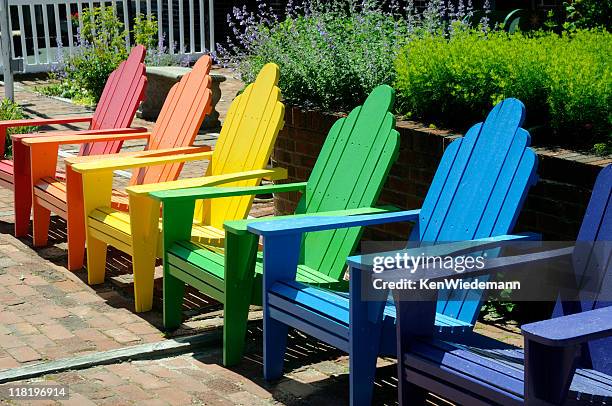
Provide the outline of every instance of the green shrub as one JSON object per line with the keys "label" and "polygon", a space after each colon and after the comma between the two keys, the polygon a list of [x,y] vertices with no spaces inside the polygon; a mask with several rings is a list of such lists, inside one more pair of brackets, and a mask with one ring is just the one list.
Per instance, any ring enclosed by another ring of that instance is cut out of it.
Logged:
{"label": "green shrub", "polygon": [[[428,120],[461,129],[481,118],[496,103],[506,97],[515,97],[523,101],[527,108],[528,126],[543,126],[558,136],[554,141],[592,146],[596,141],[611,142],[610,127],[612,123],[612,74],[609,57],[612,53],[612,34],[605,31],[578,31],[571,34],[537,33],[531,36],[518,33],[467,31],[458,31],[448,39],[441,36],[429,35],[413,40],[402,49],[395,63],[397,73],[395,84],[398,94],[398,104],[400,112],[415,119]],[[558,138],[560,134],[572,136],[571,140]]]}
{"label": "green shrub", "polygon": [[119,19],[113,7],[95,7],[85,9],[82,14],[83,27],[80,33],[80,39],[82,43],[88,44],[95,48],[110,51],[116,51],[120,53],[125,57],[126,56],[125,41],[127,33],[123,23]]}
{"label": "green shrub", "polygon": [[[3,98],[0,103],[0,121],[9,120],[17,120],[26,118],[21,107],[16,103],[7,98]],[[37,127],[30,126],[28,127],[17,127],[9,128],[7,131],[5,146],[5,156],[7,157],[11,155],[12,143],[10,139],[10,134],[17,134],[30,133],[36,131]]]}
{"label": "green shrub", "polygon": [[97,100],[90,92],[83,88],[77,83],[75,81],[66,79],[57,74],[51,73],[50,78],[56,82],[53,83],[35,87],[35,90],[45,95],[60,97],[73,100],[71,101],[77,104],[87,106],[91,106],[96,104]]}
{"label": "green shrub", "polygon": [[153,49],[157,46],[158,24],[155,15],[152,15],[148,18],[139,13],[134,19],[134,27],[132,31],[135,43],[143,45],[149,50]]}
{"label": "green shrub", "polygon": [[60,74],[62,80],[58,85],[47,88],[44,93],[79,99],[83,101],[91,101],[96,102],[100,97],[109,75],[127,56],[127,52],[125,44],[127,33],[122,22],[117,17],[115,10],[111,7],[98,7],[85,9],[82,14],[83,27],[79,34],[78,43],[78,52],[66,58],[63,62],[63,68]]}
{"label": "green shrub", "polygon": [[[60,79],[58,82],[38,89],[41,93],[54,96],[69,98],[80,104],[91,105],[96,103],[99,99],[109,76],[128,55],[126,40],[129,34],[122,23],[117,17],[115,10],[111,7],[96,7],[83,10],[83,29],[79,32],[78,41],[78,51],[72,55],[64,57],[59,45],[59,53],[61,70],[52,74],[51,79]],[[134,44],[143,45],[147,48],[147,65],[154,66],[178,64],[182,62],[174,55],[169,55],[161,40],[158,44],[157,38],[158,26],[154,15],[149,20],[140,14],[135,17],[133,30]]]}
{"label": "green shrub", "polygon": [[612,14],[612,0],[569,0],[564,3],[566,12],[566,21],[564,25],[567,29],[593,28],[598,27],[606,27],[609,31],[612,27],[612,20],[610,17]]}
{"label": "green shrub", "polygon": [[257,73],[265,63],[273,62],[279,65],[281,74],[280,83],[284,98],[291,103],[303,106],[337,110],[349,109],[362,102],[373,87],[379,84],[392,83],[394,75],[393,62],[395,55],[408,38],[408,26],[406,21],[375,9],[356,10],[350,11],[335,9],[332,4],[320,10],[313,10],[307,15],[291,15],[281,22],[268,26],[262,23],[248,28],[240,38],[240,45],[235,47],[233,52],[220,52],[223,62],[235,65],[242,79],[248,83],[254,80]]}

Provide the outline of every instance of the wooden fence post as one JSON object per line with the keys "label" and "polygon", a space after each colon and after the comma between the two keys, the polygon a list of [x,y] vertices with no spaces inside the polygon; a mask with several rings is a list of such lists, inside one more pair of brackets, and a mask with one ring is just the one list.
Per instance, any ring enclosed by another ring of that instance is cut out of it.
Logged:
{"label": "wooden fence post", "polygon": [[9,17],[9,5],[8,0],[0,0],[0,29],[1,51],[3,69],[5,97],[14,100],[14,87],[12,67],[11,61],[12,57],[11,46],[12,48],[12,34]]}

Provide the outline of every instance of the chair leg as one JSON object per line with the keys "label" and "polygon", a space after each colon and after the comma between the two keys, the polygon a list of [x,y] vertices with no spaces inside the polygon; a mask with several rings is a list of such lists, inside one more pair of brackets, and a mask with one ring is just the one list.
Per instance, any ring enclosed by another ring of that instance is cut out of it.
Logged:
{"label": "chair leg", "polygon": [[109,207],[111,203],[113,173],[111,171],[102,173],[89,173],[81,175],[83,190],[83,226],[86,231],[88,284],[98,284],[104,282],[107,252],[107,243],[94,237],[92,233],[92,227],[88,222],[89,214],[99,207]]}
{"label": "chair leg", "polygon": [[77,230],[71,227],[71,220],[69,215],[67,220],[68,224],[67,246],[68,250],[68,269],[71,271],[75,271],[83,268],[85,251],[85,234],[84,230]]}
{"label": "chair leg", "polygon": [[151,310],[153,302],[154,279],[155,263],[158,252],[159,244],[159,223],[160,203],[148,197],[136,196],[131,195],[129,200],[130,208],[130,227],[132,238],[134,284],[136,308],[136,312],[143,312]]}
{"label": "chair leg", "polygon": [[350,405],[370,405],[373,393],[377,359],[378,353],[371,347],[365,347],[363,348],[352,348],[349,358],[350,370],[349,378],[350,392]]}
{"label": "chair leg", "polygon": [[[404,360],[404,354],[410,352],[411,342],[415,337],[427,337],[432,335],[435,327],[436,304],[437,292],[420,292],[396,291],[393,294],[396,310],[396,352],[398,359],[398,396],[400,405],[423,405],[427,394],[427,390],[411,382],[407,378]],[[410,294],[412,299],[416,299],[420,296],[423,301],[414,301],[408,302],[407,295]]]}
{"label": "chair leg", "polygon": [[30,219],[32,204],[32,198],[30,164],[30,153],[28,148],[20,142],[13,142],[13,155],[14,175],[13,182],[14,204],[15,228],[14,232],[16,237],[23,237],[28,235],[30,224]]}
{"label": "chair leg", "polygon": [[86,232],[83,205],[82,179],[80,174],[72,170],[72,168],[69,164],[66,168],[66,181],[67,199],[66,198],[67,225],[68,270],[74,271],[83,268],[85,251]]}
{"label": "chair leg", "polygon": [[[31,194],[30,200],[33,204],[33,237],[35,246],[42,246],[47,244],[50,219],[50,211],[37,203],[35,199],[33,186],[41,179],[55,175],[57,161],[58,145],[44,145],[30,148],[29,152],[30,154],[30,172],[29,170],[30,179],[25,182]],[[16,183],[20,180],[15,179]]]}
{"label": "chair leg", "polygon": [[108,244],[95,238],[88,233],[87,240],[87,260],[88,282],[91,285],[100,284],[104,282],[106,265],[107,248]]}
{"label": "chair leg", "polygon": [[179,327],[182,322],[182,313],[181,309],[183,301],[185,287],[185,283],[179,279],[169,274],[165,269],[163,280],[163,318],[164,328],[167,330],[173,330]]}
{"label": "chair leg", "polygon": [[264,362],[264,378],[269,381],[277,380],[283,375],[284,357],[286,350],[288,331],[288,326],[281,322],[273,319],[264,313],[264,346],[263,350]]}
{"label": "chair leg", "polygon": [[248,315],[251,298],[251,294],[244,294],[244,292],[251,292],[253,287],[248,284],[244,284],[241,288],[236,291],[237,294],[226,297],[224,308],[223,362],[225,366],[229,366],[237,364],[242,357],[245,346],[245,340],[248,321]]}
{"label": "chair leg", "polygon": [[138,251],[134,248],[133,259],[134,293],[135,293],[135,312],[144,312],[152,310],[154,287],[154,273],[155,269],[156,255],[146,251]]}
{"label": "chair leg", "polygon": [[[384,301],[375,301],[369,302],[362,300],[355,300],[351,297],[350,308],[349,361],[350,405],[370,405],[373,394],[377,360],[379,354],[383,326],[382,319],[385,305]],[[352,287],[351,296],[355,293]]]}
{"label": "chair leg", "polygon": [[36,247],[46,246],[48,243],[48,238],[51,212],[47,209],[34,201],[32,206],[33,218],[33,245]]}
{"label": "chair leg", "polygon": [[[229,366],[239,362],[244,352],[249,306],[253,301],[253,295],[261,296],[261,284],[256,285],[254,281],[255,275],[255,264],[257,256],[257,248],[258,238],[254,235],[236,235],[232,233],[226,233],[225,246],[225,280],[224,303],[224,365]],[[258,293],[251,293],[257,285]]]}
{"label": "chair leg", "polygon": [[14,204],[15,229],[14,231],[15,237],[23,237],[28,235],[30,224],[30,218],[32,207],[31,193],[25,185],[19,186],[15,183],[14,188],[14,198],[15,206]]}
{"label": "chair leg", "polygon": [[[403,406],[412,405],[416,406],[420,406],[426,404],[426,396],[428,392],[423,388],[413,384],[404,380],[399,382],[398,381],[399,391],[399,404]],[[398,368],[400,367],[398,364]]]}

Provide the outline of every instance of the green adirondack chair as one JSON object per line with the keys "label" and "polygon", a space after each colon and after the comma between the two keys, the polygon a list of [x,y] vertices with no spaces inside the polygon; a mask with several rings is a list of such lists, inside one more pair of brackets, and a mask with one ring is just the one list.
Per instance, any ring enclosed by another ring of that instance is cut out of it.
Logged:
{"label": "green adirondack chair", "polygon": [[[195,201],[199,199],[225,198],[263,193],[278,193],[292,191],[304,191],[295,214],[340,215],[355,215],[388,211],[395,208],[378,208],[374,207],[391,166],[397,157],[399,144],[399,134],[394,128],[396,119],[390,112],[395,94],[391,87],[384,85],[374,89],[362,106],[357,107],[346,117],[338,120],[330,131],[308,181],[300,183],[253,187],[209,187],[153,192],[151,196],[163,202],[164,258],[164,324],[167,329],[177,328],[181,323],[181,310],[185,283],[193,286],[205,294],[224,304],[224,365],[232,365],[240,360],[244,347],[249,305],[261,305],[261,279],[263,266],[258,248],[258,237],[246,230],[247,225],[256,220],[244,220],[225,223],[226,235],[224,250],[189,241]],[[350,255],[359,241],[361,229],[354,228],[311,234],[305,237],[305,254],[297,273],[297,280],[330,288],[347,289],[348,285],[343,279],[346,257]],[[269,217],[261,220],[271,221]]]}

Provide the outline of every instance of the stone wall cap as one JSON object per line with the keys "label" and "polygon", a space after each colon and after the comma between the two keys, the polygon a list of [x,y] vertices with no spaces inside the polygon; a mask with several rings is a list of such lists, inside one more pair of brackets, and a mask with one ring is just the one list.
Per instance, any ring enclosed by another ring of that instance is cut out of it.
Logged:
{"label": "stone wall cap", "polygon": [[[183,76],[188,73],[193,69],[188,67],[174,66],[149,66],[145,68],[148,75],[155,75],[167,78],[178,80]],[[227,79],[224,75],[212,73],[210,75],[214,83],[215,82],[223,82]]]}

